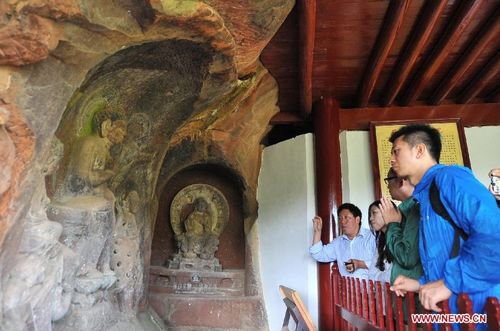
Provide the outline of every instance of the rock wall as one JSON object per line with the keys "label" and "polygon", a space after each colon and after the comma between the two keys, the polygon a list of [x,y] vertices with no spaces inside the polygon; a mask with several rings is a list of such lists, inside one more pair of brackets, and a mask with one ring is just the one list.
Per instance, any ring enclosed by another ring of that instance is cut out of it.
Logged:
{"label": "rock wall", "polygon": [[[7,330],[108,329],[129,324],[140,329],[133,317],[141,309],[146,309],[147,277],[154,224],[159,197],[166,183],[175,173],[195,164],[215,163],[230,169],[242,184],[245,231],[250,235],[257,210],[255,195],[260,164],[260,141],[266,132],[269,120],[277,110],[277,84],[258,61],[258,56],[293,6],[290,0],[249,1],[125,0],[112,1],[84,0],[16,1],[0,2],[0,175],[0,324]],[[258,270],[252,270],[251,292],[260,295]],[[256,259],[253,236],[247,235],[248,259]],[[116,117],[101,120],[97,129],[92,120],[105,111]],[[93,171],[86,177],[82,165],[91,160]],[[106,155],[100,164],[94,153]],[[83,146],[94,152],[82,155]]]}

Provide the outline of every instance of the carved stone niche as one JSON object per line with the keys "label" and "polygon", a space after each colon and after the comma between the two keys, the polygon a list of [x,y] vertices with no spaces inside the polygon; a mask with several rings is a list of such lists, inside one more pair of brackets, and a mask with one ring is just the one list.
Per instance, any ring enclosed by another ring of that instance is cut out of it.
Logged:
{"label": "carved stone niche", "polygon": [[244,296],[245,278],[245,241],[241,203],[241,194],[234,182],[228,178],[227,173],[223,174],[214,169],[193,168],[178,174],[168,181],[160,199],[158,214],[153,237],[149,285],[151,293],[217,296]]}
{"label": "carved stone niche", "polygon": [[222,271],[222,267],[215,255],[219,245],[219,237],[229,220],[229,208],[227,200],[222,193],[214,186],[207,184],[193,184],[185,187],[177,193],[172,202],[170,209],[170,220],[172,228],[175,234],[175,240],[178,251],[168,263],[168,267],[172,269],[203,270],[218,271]]}

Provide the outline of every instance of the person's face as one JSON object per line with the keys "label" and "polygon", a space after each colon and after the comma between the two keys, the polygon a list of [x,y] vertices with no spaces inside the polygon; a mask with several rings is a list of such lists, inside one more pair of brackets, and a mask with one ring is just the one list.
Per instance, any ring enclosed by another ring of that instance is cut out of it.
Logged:
{"label": "person's face", "polygon": [[400,185],[400,179],[394,173],[390,172],[387,175],[387,187],[390,194],[393,199],[397,199],[394,197],[397,196]]}
{"label": "person's face", "polygon": [[348,210],[347,209],[343,209],[339,214],[339,219],[341,226],[343,234],[347,235],[349,237],[353,237],[358,233],[359,229],[360,218],[358,217],[354,217],[352,213]]}
{"label": "person's face", "polygon": [[391,157],[390,161],[392,169],[396,172],[399,177],[410,176],[412,173],[414,162],[416,159],[416,154],[417,152],[415,147],[411,147],[408,143],[403,140],[403,135],[394,141],[391,153]]}
{"label": "person's face", "polygon": [[373,206],[370,210],[369,221],[371,226],[374,231],[380,231],[385,225],[384,220],[382,216],[382,214],[379,208],[375,206]]}

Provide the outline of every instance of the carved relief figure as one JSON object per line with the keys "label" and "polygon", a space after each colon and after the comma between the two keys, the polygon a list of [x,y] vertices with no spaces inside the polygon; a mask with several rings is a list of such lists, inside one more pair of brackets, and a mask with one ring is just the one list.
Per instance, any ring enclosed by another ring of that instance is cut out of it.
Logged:
{"label": "carved relief figure", "polygon": [[136,191],[130,191],[122,202],[122,206],[118,206],[119,210],[118,217],[113,240],[113,251],[111,264],[117,278],[116,289],[119,305],[122,310],[134,310],[142,293],[142,271],[143,269],[140,251],[140,245],[139,232],[137,226],[136,218],[140,205],[140,197]]}
{"label": "carved relief figure", "polygon": [[71,156],[68,172],[68,180],[69,190],[71,193],[83,195],[88,194],[101,195],[111,199],[112,197],[106,184],[117,172],[113,167],[113,160],[110,154],[110,148],[114,145],[121,143],[125,137],[126,133],[126,123],[117,113],[109,111],[100,111],[94,115],[92,123],[93,133],[78,140]]}
{"label": "carved relief figure", "polygon": [[9,119],[9,113],[6,108],[0,107],[0,196],[9,188],[11,180],[12,169],[15,159],[15,146],[6,129],[6,124]]}
{"label": "carved relief figure", "polygon": [[[122,144],[113,146],[112,151],[112,156],[114,156],[115,165],[117,172],[113,178],[110,186],[114,193],[118,192],[122,193],[124,184],[126,179],[134,181],[136,183],[142,183],[147,181],[146,178],[149,173],[149,167],[145,164],[154,158],[153,154],[144,151],[150,138],[151,125],[150,120],[148,115],[143,113],[134,113],[130,118],[127,127],[127,135]],[[145,191],[145,188],[139,191]]]}
{"label": "carved relief figure", "polygon": [[[171,224],[175,234],[175,238],[179,251],[169,263],[169,267],[174,268],[185,268],[218,270],[222,268],[215,257],[219,244],[219,237],[228,221],[229,217],[229,210],[227,201],[222,193],[218,189],[213,186],[205,184],[194,184],[186,187],[176,194],[173,200],[170,211],[171,217]],[[182,216],[186,209],[191,210],[184,219]]]}
{"label": "carved relief figure", "polygon": [[[58,241],[62,231],[62,227],[59,223],[50,221],[47,217],[46,210],[49,201],[45,191],[45,185],[39,185],[35,191],[31,203],[31,207],[26,217],[24,229],[19,248],[18,256],[4,288],[6,295],[4,305],[7,317],[5,322],[9,329],[24,329],[25,323],[33,323],[35,329],[41,329],[50,328],[51,321],[56,321],[64,317],[68,312],[73,294],[74,278],[76,267],[76,257],[73,252]],[[61,142],[54,138],[52,142],[46,163],[41,172],[42,178],[55,170],[63,153],[63,146]]]}
{"label": "carved relief figure", "polygon": [[56,201],[52,203],[48,213],[51,219],[60,222],[63,226],[63,233],[61,239],[67,246],[74,250],[79,257],[80,262],[76,273],[75,284],[76,293],[73,300],[74,304],[87,304],[91,306],[95,301],[92,294],[100,290],[104,290],[113,285],[116,280],[115,274],[111,269],[111,252],[113,231],[115,224],[115,198],[113,193],[108,187],[108,183],[117,172],[117,168],[110,152],[111,147],[122,142],[126,134],[126,123],[118,113],[109,111],[98,111],[92,118],[92,134],[81,138],[72,147],[64,189],[58,192]]}

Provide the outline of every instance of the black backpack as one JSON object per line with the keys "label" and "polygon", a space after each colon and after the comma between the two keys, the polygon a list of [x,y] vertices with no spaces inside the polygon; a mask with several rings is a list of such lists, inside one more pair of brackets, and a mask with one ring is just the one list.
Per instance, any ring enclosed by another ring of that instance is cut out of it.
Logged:
{"label": "black backpack", "polygon": [[454,237],[453,243],[452,250],[450,254],[450,258],[453,258],[457,256],[460,248],[460,236],[464,241],[468,239],[468,235],[454,222],[444,206],[440,198],[440,194],[439,189],[436,184],[435,179],[433,179],[429,192],[429,196],[431,204],[433,210],[444,219],[453,227],[455,232]]}

